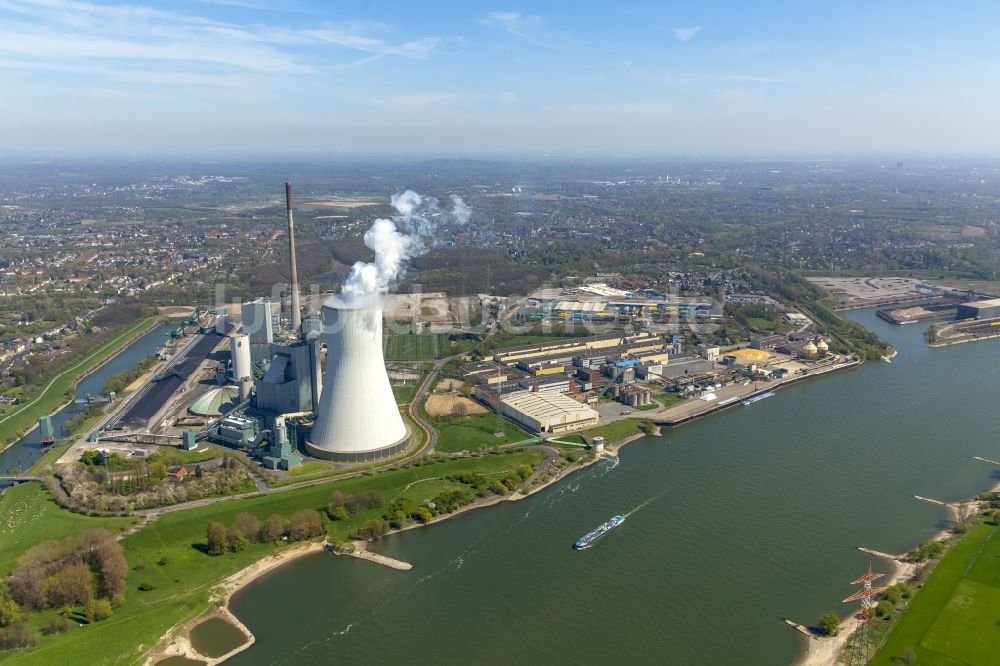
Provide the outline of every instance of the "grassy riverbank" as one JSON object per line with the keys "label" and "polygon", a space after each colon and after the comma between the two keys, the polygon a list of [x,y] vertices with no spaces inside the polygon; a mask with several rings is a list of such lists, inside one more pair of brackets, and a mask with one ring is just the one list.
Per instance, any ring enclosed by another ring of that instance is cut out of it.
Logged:
{"label": "grassy riverbank", "polygon": [[98,347],[72,365],[46,381],[45,386],[34,392],[21,404],[8,414],[0,418],[0,449],[5,448],[32,428],[39,418],[58,410],[66,401],[68,393],[81,377],[117,353],[137,336],[143,334],[154,327],[159,321],[159,317],[150,317],[134,324]]}
{"label": "grassy riverbank", "polygon": [[[523,464],[538,465],[546,454],[531,450],[516,453],[442,460],[310,487],[236,500],[221,501],[207,506],[169,512],[122,541],[130,569],[125,600],[109,620],[74,628],[64,635],[39,636],[35,649],[0,656],[1,663],[32,664],[68,663],[83,664],[130,664],[139,662],[169,628],[192,619],[211,608],[211,590],[222,580],[263,557],[290,547],[282,542],[255,543],[240,552],[210,557],[206,552],[206,526],[214,520],[230,526],[238,514],[245,511],[264,519],[275,513],[287,518],[301,509],[325,509],[334,488],[348,495],[367,490],[380,490],[387,505],[402,497],[417,503],[463,485],[445,477],[463,474],[479,474],[489,478],[501,478]],[[0,576],[8,574],[23,550],[47,538],[57,538],[96,526],[116,531],[133,519],[87,518],[58,509],[39,485],[31,484],[12,489],[1,499],[0,516],[12,515],[12,506],[27,503],[8,531],[1,533]],[[382,515],[385,505],[364,510],[341,521],[325,521],[330,540],[345,541],[365,520]],[[44,510],[45,531],[34,529],[30,518]],[[153,588],[141,592],[139,586]]]}
{"label": "grassy riverbank", "polygon": [[26,483],[7,489],[0,498],[0,575],[5,575],[13,569],[19,556],[32,546],[48,539],[57,539],[92,528],[102,528],[115,532],[128,526],[138,519],[130,518],[95,518],[69,512],[60,508],[39,483]]}
{"label": "grassy riverbank", "polygon": [[997,656],[1000,652],[1000,630],[997,626],[997,610],[1000,605],[1000,528],[989,521],[977,525],[943,557],[890,633],[885,643],[869,664],[876,666],[894,666],[906,657],[915,658],[914,663],[932,665],[968,664],[985,666],[997,663]]}

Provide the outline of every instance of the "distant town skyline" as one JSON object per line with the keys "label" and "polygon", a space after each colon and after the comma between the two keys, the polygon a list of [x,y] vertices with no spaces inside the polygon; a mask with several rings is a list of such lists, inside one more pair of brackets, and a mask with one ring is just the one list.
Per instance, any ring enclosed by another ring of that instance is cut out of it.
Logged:
{"label": "distant town skyline", "polygon": [[92,153],[423,153],[469,155],[486,153],[663,155],[938,154],[1000,154],[1000,133],[995,131],[1000,51],[995,35],[1000,9],[995,3],[864,2],[688,2],[390,3],[293,1],[276,8],[255,0],[178,0],[130,4],[73,0],[0,0],[0,120],[6,129],[0,155],[29,152]]}

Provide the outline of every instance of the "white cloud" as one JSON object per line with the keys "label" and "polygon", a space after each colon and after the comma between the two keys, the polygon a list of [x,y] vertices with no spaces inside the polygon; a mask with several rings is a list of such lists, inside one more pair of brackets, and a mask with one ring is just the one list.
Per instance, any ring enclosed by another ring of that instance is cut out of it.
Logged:
{"label": "white cloud", "polygon": [[[316,55],[294,47],[336,47],[363,55],[353,66],[385,57],[426,58],[440,45],[440,39],[429,37],[394,43],[373,35],[386,31],[383,25],[364,21],[320,24],[303,30],[267,25],[226,23],[187,12],[168,11],[140,5],[103,5],[77,0],[0,0],[0,14],[7,13],[0,25],[0,53],[17,62],[21,68],[40,63],[61,64],[65,70],[84,64],[93,64],[106,70],[92,74],[113,76],[109,71],[127,66],[126,72],[145,69],[173,74],[177,81],[198,86],[200,76],[206,85],[211,85],[211,75],[240,72],[263,75],[311,74],[316,72]],[[143,83],[172,83],[171,77],[149,76]]]}
{"label": "white cloud", "polygon": [[702,27],[684,27],[682,28],[674,28],[673,31],[676,38],[682,42],[687,42],[693,38],[701,31]]}
{"label": "white cloud", "polygon": [[496,26],[513,35],[539,46],[546,48],[556,48],[549,39],[541,33],[545,20],[540,16],[534,15],[524,15],[517,12],[503,11],[492,11],[479,21],[485,25]]}

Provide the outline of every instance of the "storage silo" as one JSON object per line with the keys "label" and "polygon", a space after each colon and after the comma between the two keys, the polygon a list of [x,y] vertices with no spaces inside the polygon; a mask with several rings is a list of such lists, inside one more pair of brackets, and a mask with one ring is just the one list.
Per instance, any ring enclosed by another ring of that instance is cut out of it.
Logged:
{"label": "storage silo", "polygon": [[238,333],[232,335],[230,344],[233,376],[237,382],[244,377],[252,377],[252,372],[249,337],[246,334]]}
{"label": "storage silo", "polygon": [[377,306],[355,307],[332,301],[323,306],[323,321],[327,346],[327,361],[321,396],[316,412],[316,420],[306,442],[307,452],[317,457],[341,461],[367,461],[391,456],[407,448],[409,432],[400,415],[385,368],[382,347],[382,310]]}

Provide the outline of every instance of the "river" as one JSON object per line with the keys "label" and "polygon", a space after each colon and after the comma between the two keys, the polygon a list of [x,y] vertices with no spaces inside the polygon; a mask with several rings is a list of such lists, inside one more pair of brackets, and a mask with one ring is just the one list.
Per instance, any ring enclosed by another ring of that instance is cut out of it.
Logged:
{"label": "river", "polygon": [[[76,398],[84,398],[88,395],[103,395],[103,386],[108,379],[121,371],[135,367],[140,361],[153,355],[164,342],[167,335],[175,326],[166,323],[155,327],[80,381],[77,386]],[[4,473],[12,472],[16,468],[26,469],[41,456],[41,446],[40,433],[36,427],[6,450],[0,454],[0,470]],[[74,403],[66,406],[53,416],[53,424],[57,434],[62,434],[64,425],[75,416],[85,410],[86,405]]]}
{"label": "river", "polygon": [[[259,639],[255,645],[229,662],[234,666],[265,664],[392,663],[423,664],[739,664],[768,666],[791,663],[803,649],[802,637],[780,622],[784,616],[810,625],[826,610],[850,611],[840,600],[854,591],[848,583],[863,573],[870,559],[855,549],[859,544],[890,552],[906,550],[942,527],[944,508],[912,499],[915,494],[952,501],[986,490],[1000,478],[1000,471],[970,459],[974,454],[1000,459],[1000,419],[996,388],[1000,381],[1000,343],[985,342],[931,350],[922,342],[922,326],[893,327],[864,310],[849,315],[882,335],[900,350],[892,365],[878,362],[780,390],[777,395],[625,446],[618,464],[600,463],[526,499],[472,512],[430,528],[407,531],[381,541],[379,551],[414,564],[412,572],[398,572],[363,561],[320,554],[298,560],[257,581],[234,597],[232,609]],[[571,542],[615,513],[632,511],[624,525],[586,552],[571,551]]]}

